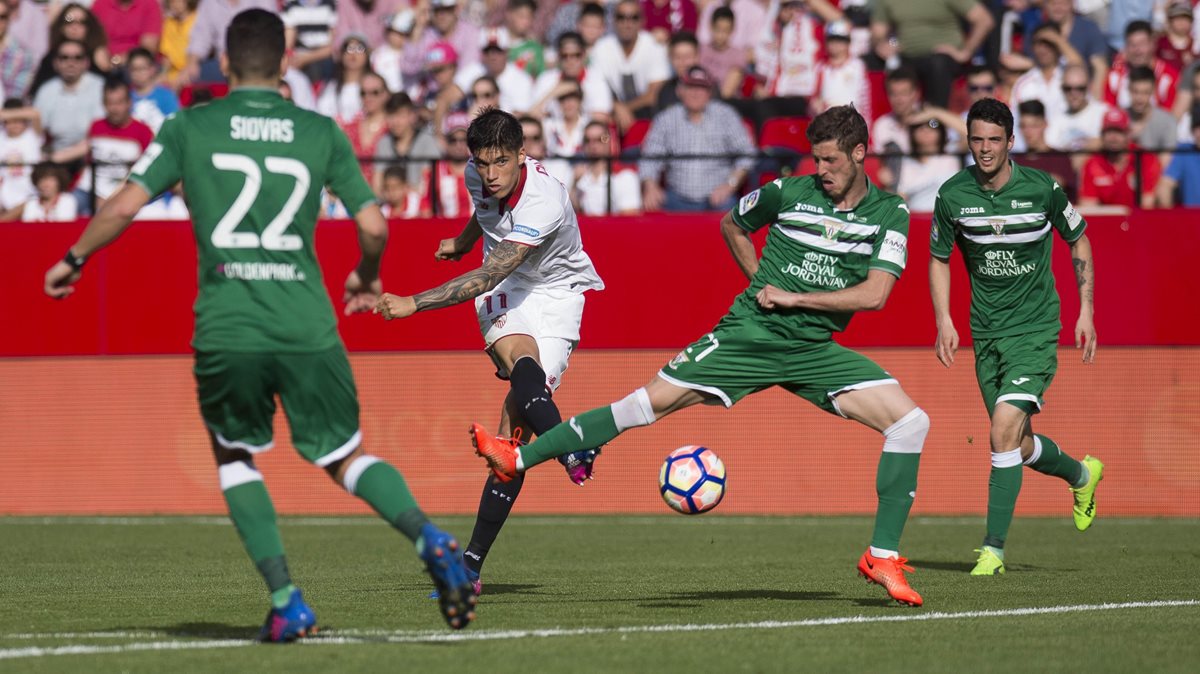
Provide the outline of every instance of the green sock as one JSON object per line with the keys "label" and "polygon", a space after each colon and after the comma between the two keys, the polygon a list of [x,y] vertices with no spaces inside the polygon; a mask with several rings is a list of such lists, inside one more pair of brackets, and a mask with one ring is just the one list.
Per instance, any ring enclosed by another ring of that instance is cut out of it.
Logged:
{"label": "green sock", "polygon": [[878,466],[876,482],[878,502],[873,535],[871,541],[871,546],[887,550],[899,550],[899,542],[915,496],[920,455],[916,453],[882,452]]}
{"label": "green sock", "polygon": [[1020,491],[1023,475],[1018,450],[1012,450],[1017,453],[1017,464],[1001,467],[995,466],[995,453],[993,457],[993,466],[990,473],[986,529],[984,544],[999,549],[1003,548],[1013,518],[1016,502]]}
{"label": "green sock", "polygon": [[230,517],[236,528],[247,552],[256,565],[272,593],[292,585],[276,520],[276,513],[262,479],[255,479],[229,488],[222,491],[229,508]]}
{"label": "green sock", "polygon": [[408,538],[415,542],[420,534],[421,527],[430,521],[419,508],[403,477],[397,469],[387,462],[378,460],[367,467],[358,478],[354,488],[354,494],[366,502],[385,520]]}
{"label": "green sock", "polygon": [[1040,456],[1029,467],[1043,474],[1059,477],[1073,487],[1078,487],[1082,486],[1081,482],[1086,482],[1084,467],[1081,462],[1069,456],[1051,439],[1046,436],[1038,434],[1034,437],[1040,442],[1041,448]]}
{"label": "green sock", "polygon": [[520,448],[520,468],[525,470],[550,459],[577,451],[598,447],[610,441],[619,435],[610,405],[594,409],[571,418],[547,431],[532,442]]}

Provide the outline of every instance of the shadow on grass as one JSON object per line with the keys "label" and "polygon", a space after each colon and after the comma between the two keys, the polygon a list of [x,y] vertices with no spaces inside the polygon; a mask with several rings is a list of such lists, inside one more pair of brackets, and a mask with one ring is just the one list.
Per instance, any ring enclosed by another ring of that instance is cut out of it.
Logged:
{"label": "shadow on grass", "polygon": [[[908,564],[919,570],[925,570],[969,573],[974,567],[974,563],[968,560],[964,561],[959,560],[953,561],[909,560]],[[1074,568],[1050,567],[1041,566],[1024,563],[1006,563],[1007,571],[1063,573],[1071,573],[1079,570]]]}
{"label": "shadow on grass", "polygon": [[509,594],[520,595],[538,595],[543,593],[535,591],[542,588],[544,585],[536,584],[521,584],[485,583],[483,587],[483,596],[494,595],[505,595]]}
{"label": "shadow on grass", "polygon": [[208,622],[185,622],[173,626],[137,627],[119,627],[109,628],[113,631],[138,631],[148,629],[158,630],[170,636],[185,638],[227,639],[257,639],[261,625],[233,625],[224,623]]}
{"label": "shadow on grass", "polygon": [[824,591],[805,591],[762,589],[743,589],[741,590],[721,590],[682,592],[671,593],[665,600],[688,601],[731,600],[760,600],[803,601],[821,601],[839,598],[839,593]]}

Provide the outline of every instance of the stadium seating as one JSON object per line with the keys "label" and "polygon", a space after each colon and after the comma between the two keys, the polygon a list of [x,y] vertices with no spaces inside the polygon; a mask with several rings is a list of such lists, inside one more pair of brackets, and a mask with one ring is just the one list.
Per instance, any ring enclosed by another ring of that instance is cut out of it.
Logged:
{"label": "stadium seating", "polygon": [[638,119],[621,138],[621,155],[627,157],[636,157],[640,152],[640,148],[650,128],[650,120],[642,119]]}
{"label": "stadium seating", "polygon": [[805,132],[811,120],[807,117],[781,117],[766,120],[763,125],[759,142],[759,146],[768,153],[782,151],[786,153],[807,153],[811,148]]}

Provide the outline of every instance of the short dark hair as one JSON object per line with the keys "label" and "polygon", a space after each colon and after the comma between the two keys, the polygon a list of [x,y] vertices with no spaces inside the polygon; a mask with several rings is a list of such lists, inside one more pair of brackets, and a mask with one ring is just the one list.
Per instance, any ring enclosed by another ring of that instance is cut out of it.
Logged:
{"label": "short dark hair", "polygon": [[561,52],[564,45],[568,42],[576,42],[581,48],[584,47],[584,41],[582,36],[578,32],[572,31],[568,31],[559,35],[556,41],[555,46],[557,52]]}
{"label": "short dark hair", "polygon": [[407,108],[412,108],[414,105],[409,95],[404,92],[398,92],[390,95],[385,105],[385,113],[391,114]]}
{"label": "short dark hair", "polygon": [[1012,138],[1014,122],[1011,111],[1008,106],[993,98],[984,98],[973,104],[968,113],[967,119],[968,135],[973,122],[977,120],[995,124],[1004,128],[1007,138]]}
{"label": "short dark hair", "polygon": [[919,156],[916,149],[917,145],[916,138],[916,134],[919,129],[927,126],[937,131],[939,136],[938,155],[945,151],[948,135],[946,127],[935,119],[931,119],[923,123],[910,125],[908,129],[910,143],[914,156]]}
{"label": "short dark hair", "polygon": [[1137,66],[1129,69],[1129,82],[1132,83],[1136,81],[1147,81],[1154,83],[1156,79],[1154,72],[1151,68],[1143,66]]}
{"label": "short dark hair", "polygon": [[511,114],[498,108],[489,106],[484,108],[468,127],[467,142],[470,151],[474,156],[486,149],[494,149],[503,151],[518,152],[524,145],[523,131],[519,120]]}
{"label": "short dark hair", "polygon": [[123,91],[128,95],[130,91],[129,85],[123,78],[116,76],[112,76],[105,79],[103,87],[103,95],[107,95],[111,92],[119,91]]}
{"label": "short dark hair", "polygon": [[509,0],[506,10],[511,11],[521,8],[527,8],[536,14],[537,8],[537,3],[533,0]]}
{"label": "short dark hair", "polygon": [[671,34],[668,40],[668,49],[669,49],[681,44],[689,44],[698,49],[699,45],[697,37],[693,32],[682,30]]}
{"label": "short dark hair", "polygon": [[134,59],[143,58],[149,60],[152,65],[157,65],[157,61],[154,55],[150,51],[143,47],[135,47],[128,52],[126,58],[126,63],[132,63]]}
{"label": "short dark hair", "polygon": [[260,9],[250,9],[236,14],[226,30],[226,52],[232,74],[241,79],[257,79],[274,80],[280,76],[280,67],[285,51],[284,24],[277,14]]}
{"label": "short dark hair", "polygon": [[1018,106],[1018,114],[1033,116],[1045,119],[1046,115],[1045,106],[1040,100],[1033,99],[1021,102]]}
{"label": "short dark hair", "polygon": [[580,18],[587,16],[598,16],[607,22],[607,16],[604,6],[596,2],[589,2],[584,4],[580,10],[579,17]]}
{"label": "short dark hair", "polygon": [[54,50],[54,55],[58,56],[64,46],[71,45],[77,46],[82,52],[85,58],[91,58],[87,47],[85,43],[81,41],[67,38],[61,41]]}
{"label": "short dark hair", "polygon": [[885,80],[885,86],[898,82],[906,81],[911,83],[915,88],[919,88],[919,78],[915,70],[907,66],[902,66],[887,73]]}
{"label": "short dark hair", "polygon": [[1061,34],[1062,31],[1061,26],[1058,22],[1047,20],[1037,26],[1032,32],[1032,36],[1036,39],[1037,33],[1049,30],[1052,30],[1057,33]]}
{"label": "short dark hair", "polygon": [[852,104],[828,108],[812,120],[805,133],[812,146],[831,140],[837,140],[837,148],[849,156],[853,149],[859,145],[867,146],[869,139],[869,132],[865,121]]}
{"label": "short dark hair", "polygon": [[1124,37],[1127,39],[1132,35],[1139,32],[1144,32],[1150,35],[1154,33],[1151,23],[1145,20],[1135,20],[1128,23],[1124,31]]}
{"label": "short dark hair", "polygon": [[14,98],[5,99],[2,107],[6,110],[19,109],[25,107],[24,101],[20,98]]}
{"label": "short dark hair", "polygon": [[718,20],[726,19],[731,22],[735,22],[735,15],[728,5],[719,5],[714,11],[710,19],[710,26],[715,24]]}
{"label": "short dark hair", "polygon": [[997,73],[990,66],[979,64],[981,65],[972,65],[968,67],[965,74],[965,78],[969,79],[969,78],[985,74],[990,75],[995,81],[999,80]]}
{"label": "short dark hair", "polygon": [[65,190],[69,181],[69,175],[66,169],[62,165],[46,161],[37,163],[33,168],[30,179],[35,185],[44,178],[51,177],[58,180],[60,192]]}
{"label": "short dark hair", "polygon": [[407,171],[406,165],[402,163],[388,165],[383,174],[383,179],[386,180],[390,178],[394,179],[398,179],[406,183],[408,182]]}

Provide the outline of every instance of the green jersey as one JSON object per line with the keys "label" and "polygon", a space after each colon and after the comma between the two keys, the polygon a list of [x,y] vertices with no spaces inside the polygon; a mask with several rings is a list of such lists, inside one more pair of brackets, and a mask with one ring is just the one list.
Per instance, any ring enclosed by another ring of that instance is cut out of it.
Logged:
{"label": "green jersey", "polygon": [[314,233],[323,186],[328,186],[353,214],[374,201],[346,136],[331,118],[301,110],[269,89],[237,88],[226,98],[175,113],[164,122],[155,140],[132,169],[130,178],[154,197],[183,180],[198,251],[198,296],[194,306],[196,321],[192,347],[199,351],[260,352],[316,352],[339,344],[331,302],[324,287],[314,248]]}
{"label": "green jersey", "polygon": [[931,255],[942,260],[948,260],[956,241],[963,254],[972,283],[971,330],[976,338],[993,338],[1059,328],[1059,300],[1051,267],[1052,228],[1067,242],[1073,242],[1085,233],[1086,222],[1070,203],[1062,188],[1046,173],[1014,163],[1010,180],[997,191],[984,190],[977,179],[974,167],[964,169],[943,184],[936,199],[930,239]]}
{"label": "green jersey", "polygon": [[807,310],[764,310],[758,304],[754,296],[768,284],[790,292],[802,293],[829,292],[845,289],[865,281],[870,269],[879,269],[900,277],[907,261],[908,208],[899,196],[884,192],[868,182],[868,193],[854,209],[838,210],[823,190],[818,177],[812,175],[777,179],[744,196],[733,213],[733,221],[750,233],[771,224],[758,269],[746,291],[737,297],[730,311],[733,317],[753,317],[783,337],[814,341],[828,340],[833,332],[844,331],[854,312],[830,312]]}

